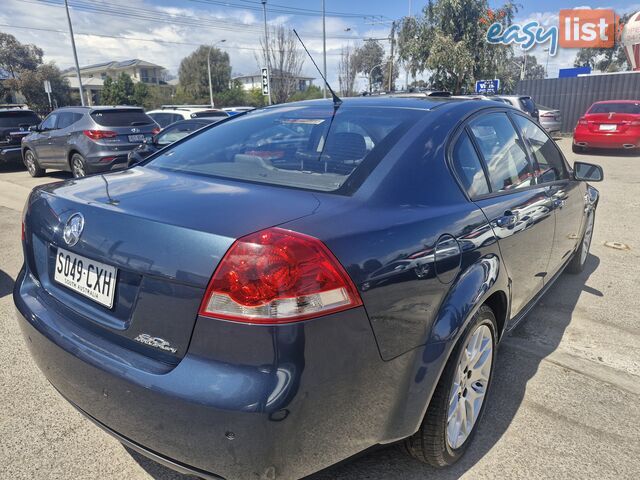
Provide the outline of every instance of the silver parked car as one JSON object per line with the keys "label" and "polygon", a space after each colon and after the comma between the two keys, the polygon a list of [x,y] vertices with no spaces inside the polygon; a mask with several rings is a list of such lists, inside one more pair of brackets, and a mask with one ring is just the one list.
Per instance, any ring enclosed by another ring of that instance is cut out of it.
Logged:
{"label": "silver parked car", "polygon": [[47,116],[40,124],[29,128],[31,133],[22,140],[22,152],[23,160],[31,176],[36,177],[42,176],[48,168],[73,172],[74,177],[82,177],[88,174],[120,169],[128,166],[128,153],[143,142],[159,132],[159,126],[141,108],[124,106],[97,106],[93,107],[68,107],[57,109]]}
{"label": "silver parked car", "polygon": [[539,111],[539,123],[550,133],[555,133],[560,132],[562,124],[562,115],[560,110],[538,104],[537,106]]}
{"label": "silver parked car", "polygon": [[539,120],[539,113],[538,108],[533,100],[530,96],[524,95],[501,95],[494,98],[499,98],[503,100],[503,101],[524,112],[536,120]]}

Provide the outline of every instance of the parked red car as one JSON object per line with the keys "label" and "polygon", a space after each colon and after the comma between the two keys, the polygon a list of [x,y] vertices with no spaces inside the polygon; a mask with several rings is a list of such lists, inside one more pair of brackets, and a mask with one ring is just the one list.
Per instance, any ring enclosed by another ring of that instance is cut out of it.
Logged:
{"label": "parked red car", "polygon": [[579,119],[574,131],[573,146],[573,152],[583,152],[589,148],[640,149],[640,101],[634,100],[613,100],[593,103],[584,116]]}

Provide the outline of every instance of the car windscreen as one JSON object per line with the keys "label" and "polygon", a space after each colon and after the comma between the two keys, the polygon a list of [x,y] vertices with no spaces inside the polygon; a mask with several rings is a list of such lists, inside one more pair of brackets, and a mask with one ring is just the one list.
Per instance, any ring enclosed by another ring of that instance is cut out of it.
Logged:
{"label": "car windscreen", "polygon": [[587,113],[589,114],[608,113],[617,113],[636,114],[640,114],[640,103],[611,102],[606,103],[600,103],[594,104],[591,108]]}
{"label": "car windscreen", "polygon": [[226,112],[222,111],[203,111],[199,112],[195,112],[190,114],[191,118],[212,117],[221,117],[225,118],[229,116]]}
{"label": "car windscreen", "polygon": [[188,123],[180,124],[168,127],[157,135],[155,143],[160,146],[165,146],[175,142],[183,138],[197,130],[209,124],[208,123],[192,122]]}
{"label": "car windscreen", "polygon": [[154,122],[143,110],[133,109],[127,109],[117,110],[99,110],[92,113],[91,114],[92,119],[101,126],[112,127],[121,127],[153,124]]}
{"label": "car windscreen", "polygon": [[424,114],[425,110],[385,107],[353,107],[343,106],[335,110],[332,105],[285,106],[257,111],[211,127],[167,149],[146,164],[150,167],[215,177],[323,191],[338,191],[356,170],[361,172],[357,179],[361,182],[403,134]]}
{"label": "car windscreen", "polygon": [[0,128],[14,127],[18,127],[24,125],[31,126],[39,123],[40,121],[39,117],[33,112],[25,111],[9,111],[5,112],[0,112]]}

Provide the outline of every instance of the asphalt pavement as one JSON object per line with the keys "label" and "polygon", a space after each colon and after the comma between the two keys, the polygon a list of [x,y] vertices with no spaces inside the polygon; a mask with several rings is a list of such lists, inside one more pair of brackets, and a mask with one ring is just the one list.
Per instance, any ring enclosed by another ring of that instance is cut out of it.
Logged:
{"label": "asphalt pavement", "polygon": [[[538,305],[501,344],[489,404],[475,441],[461,462],[446,470],[434,470],[406,456],[396,445],[374,449],[310,477],[314,480],[440,479],[537,478],[570,479],[640,479],[640,201],[640,155],[625,154],[575,155],[570,152],[570,140],[564,139],[559,142],[569,158],[601,164],[605,172],[605,181],[596,185],[601,194],[592,246],[585,270],[580,276],[564,274]],[[0,479],[188,479],[127,450],[80,415],[55,392],[32,362],[14,317],[11,289],[22,260],[20,241],[20,213],[29,190],[36,185],[70,177],[55,171],[40,179],[31,179],[26,171],[0,166],[0,400]]]}

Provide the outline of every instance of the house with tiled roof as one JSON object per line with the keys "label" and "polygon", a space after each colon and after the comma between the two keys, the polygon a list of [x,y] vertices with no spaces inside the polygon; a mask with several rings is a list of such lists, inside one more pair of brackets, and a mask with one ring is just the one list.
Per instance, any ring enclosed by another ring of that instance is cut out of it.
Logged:
{"label": "house with tiled roof", "polygon": [[[167,72],[165,68],[156,64],[139,59],[130,59],[122,61],[109,61],[80,67],[80,72],[85,95],[91,105],[93,99],[98,99],[100,90],[102,90],[104,80],[109,77],[115,80],[121,73],[125,73],[129,75],[135,83],[139,82],[158,85],[167,83],[165,81]],[[79,89],[79,85],[75,68],[70,68],[62,72],[63,76],[68,78],[71,89]]]}

